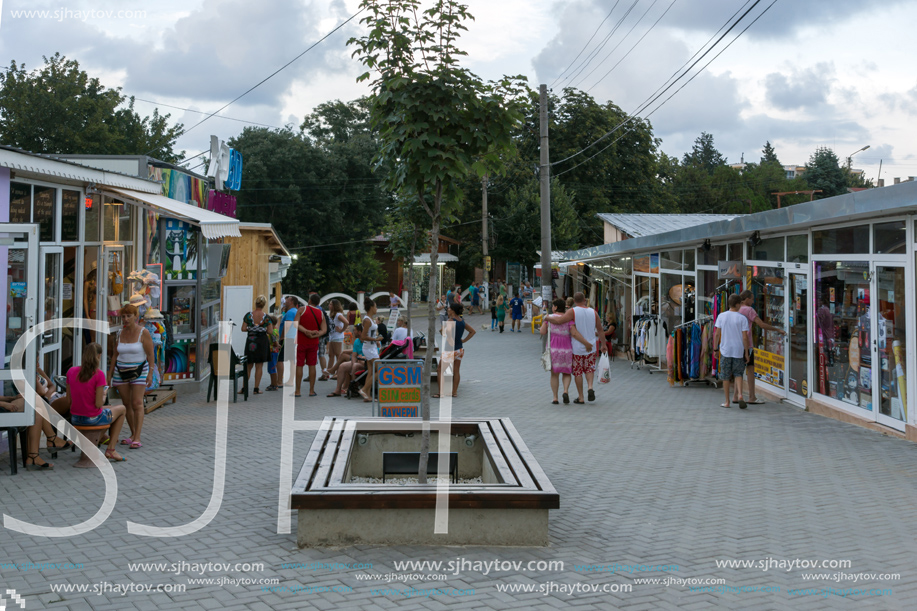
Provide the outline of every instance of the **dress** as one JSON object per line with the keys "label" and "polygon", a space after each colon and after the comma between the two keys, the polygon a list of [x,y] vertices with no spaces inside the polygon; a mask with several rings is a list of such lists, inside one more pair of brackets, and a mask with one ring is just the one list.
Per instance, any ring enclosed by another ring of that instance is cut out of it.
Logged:
{"label": "dress", "polygon": [[496,306],[497,314],[497,319],[500,323],[504,323],[506,312],[505,301],[504,304],[500,304]]}
{"label": "dress", "polygon": [[270,323],[270,319],[263,312],[257,325],[255,324],[252,311],[243,317],[243,322],[248,326],[247,337],[245,347],[245,355],[248,363],[257,363],[270,362],[271,358],[271,342],[267,331],[267,327]]}
{"label": "dress", "polygon": [[550,341],[551,369],[553,373],[572,374],[572,338],[570,330],[575,325],[574,321],[570,321],[560,324],[550,324],[550,329],[551,337]]}

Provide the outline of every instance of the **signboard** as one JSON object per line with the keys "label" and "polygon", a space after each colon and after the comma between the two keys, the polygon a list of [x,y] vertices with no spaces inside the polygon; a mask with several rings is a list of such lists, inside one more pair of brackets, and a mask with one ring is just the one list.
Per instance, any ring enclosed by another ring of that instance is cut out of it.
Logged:
{"label": "signboard", "polygon": [[726,279],[741,280],[743,275],[744,265],[741,261],[718,261],[718,280]]}
{"label": "signboard", "polygon": [[387,327],[390,333],[394,332],[397,327],[397,323],[399,316],[399,308],[391,308],[390,312],[390,316],[387,323]]}
{"label": "signboard", "polygon": [[785,360],[784,356],[758,349],[754,349],[754,355],[755,377],[775,386],[783,387],[784,381],[784,376]]}
{"label": "signboard", "polygon": [[377,360],[373,362],[375,395],[374,404],[375,415],[385,417],[402,418],[406,417],[417,418],[421,416],[421,388],[423,377],[423,360]]}
{"label": "signboard", "polygon": [[484,259],[485,264],[485,268],[488,272],[492,270],[492,261],[491,256],[485,256]]}

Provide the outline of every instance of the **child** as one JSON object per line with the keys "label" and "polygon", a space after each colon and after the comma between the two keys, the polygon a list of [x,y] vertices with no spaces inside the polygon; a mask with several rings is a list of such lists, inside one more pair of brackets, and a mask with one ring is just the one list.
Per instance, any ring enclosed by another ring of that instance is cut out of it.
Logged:
{"label": "child", "polygon": [[496,331],[497,321],[497,311],[496,300],[492,298],[490,306],[492,318],[491,325],[491,332]]}
{"label": "child", "polygon": [[279,377],[277,366],[281,348],[279,330],[277,323],[277,317],[268,315],[272,322],[273,328],[270,339],[271,341],[271,358],[268,364],[268,372],[270,376],[271,383],[266,389],[266,391],[274,391],[279,390],[281,381]]}
{"label": "child", "polygon": [[499,332],[502,333],[504,332],[504,323],[506,312],[506,308],[504,300],[504,296],[500,294],[497,299],[496,304],[496,315],[497,321],[499,328]]}

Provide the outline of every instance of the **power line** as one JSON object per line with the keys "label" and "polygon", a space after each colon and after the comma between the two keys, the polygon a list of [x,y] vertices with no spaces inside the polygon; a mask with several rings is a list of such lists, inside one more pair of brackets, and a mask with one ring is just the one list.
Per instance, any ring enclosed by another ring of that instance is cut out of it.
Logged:
{"label": "power line", "polygon": [[[133,96],[136,100],[156,105],[198,114],[207,114],[206,111],[201,111],[177,106],[140,98]],[[283,129],[275,126],[226,116],[220,116],[216,118],[228,120],[275,129]]]}
{"label": "power line", "polygon": [[[705,52],[686,68],[683,67],[698,55],[699,51],[709,44],[709,40],[680,68],[658,89],[623,121],[591,143],[575,153],[559,161],[549,164],[554,166],[567,161],[583,153],[632,121],[642,112],[668,91],[721,42],[723,38],[759,4],[762,0],[755,0],[754,4],[745,11]],[[741,9],[741,8],[725,23],[728,24]],[[724,24],[717,33],[724,28]],[[710,41],[717,35],[714,34]]]}
{"label": "power line", "polygon": [[[607,37],[596,51],[596,58],[599,52],[603,49],[639,2],[639,0],[635,0],[615,26],[611,33]],[[627,37],[626,34],[605,57],[602,61],[603,62],[620,46]],[[581,82],[595,71],[602,63],[599,62],[587,75],[580,80]],[[575,75],[571,79],[575,78],[581,74],[588,66],[588,64],[583,66],[581,70]],[[634,25],[628,33],[629,34],[642,18],[634,24]],[[649,7],[651,8],[655,4],[656,0]],[[578,84],[573,84],[574,87],[578,87]]]}
{"label": "power line", "polygon": [[182,131],[179,136],[185,135],[240,99],[253,91],[285,69],[325,40],[342,28],[360,14],[365,9],[361,9],[347,19],[310,46],[304,51],[282,66],[253,86],[214,112],[209,114],[203,119],[191,127]]}
{"label": "power line", "polygon": [[617,0],[612,8],[593,33],[592,35],[577,55],[563,72],[556,77],[549,87],[549,89],[553,88],[554,84],[573,66],[595,37],[598,32],[604,24],[610,17],[620,0]]}

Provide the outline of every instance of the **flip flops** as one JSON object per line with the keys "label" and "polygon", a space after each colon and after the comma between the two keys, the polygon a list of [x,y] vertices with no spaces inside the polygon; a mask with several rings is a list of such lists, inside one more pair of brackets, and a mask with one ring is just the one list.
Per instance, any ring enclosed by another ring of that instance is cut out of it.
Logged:
{"label": "flip flops", "polygon": [[720,407],[725,408],[731,408],[731,404],[727,403],[723,403],[725,404],[721,404]]}
{"label": "flip flops", "polygon": [[566,392],[562,394],[563,403],[565,404],[569,404],[570,402],[569,396]]}
{"label": "flip flops", "polygon": [[573,400],[573,403],[579,405],[583,405],[586,403],[578,398]]}
{"label": "flip flops", "polygon": [[588,401],[595,401],[595,393],[593,389],[589,389],[588,392]]}
{"label": "flip flops", "polygon": [[560,403],[556,400],[552,400],[551,404],[556,405]]}

